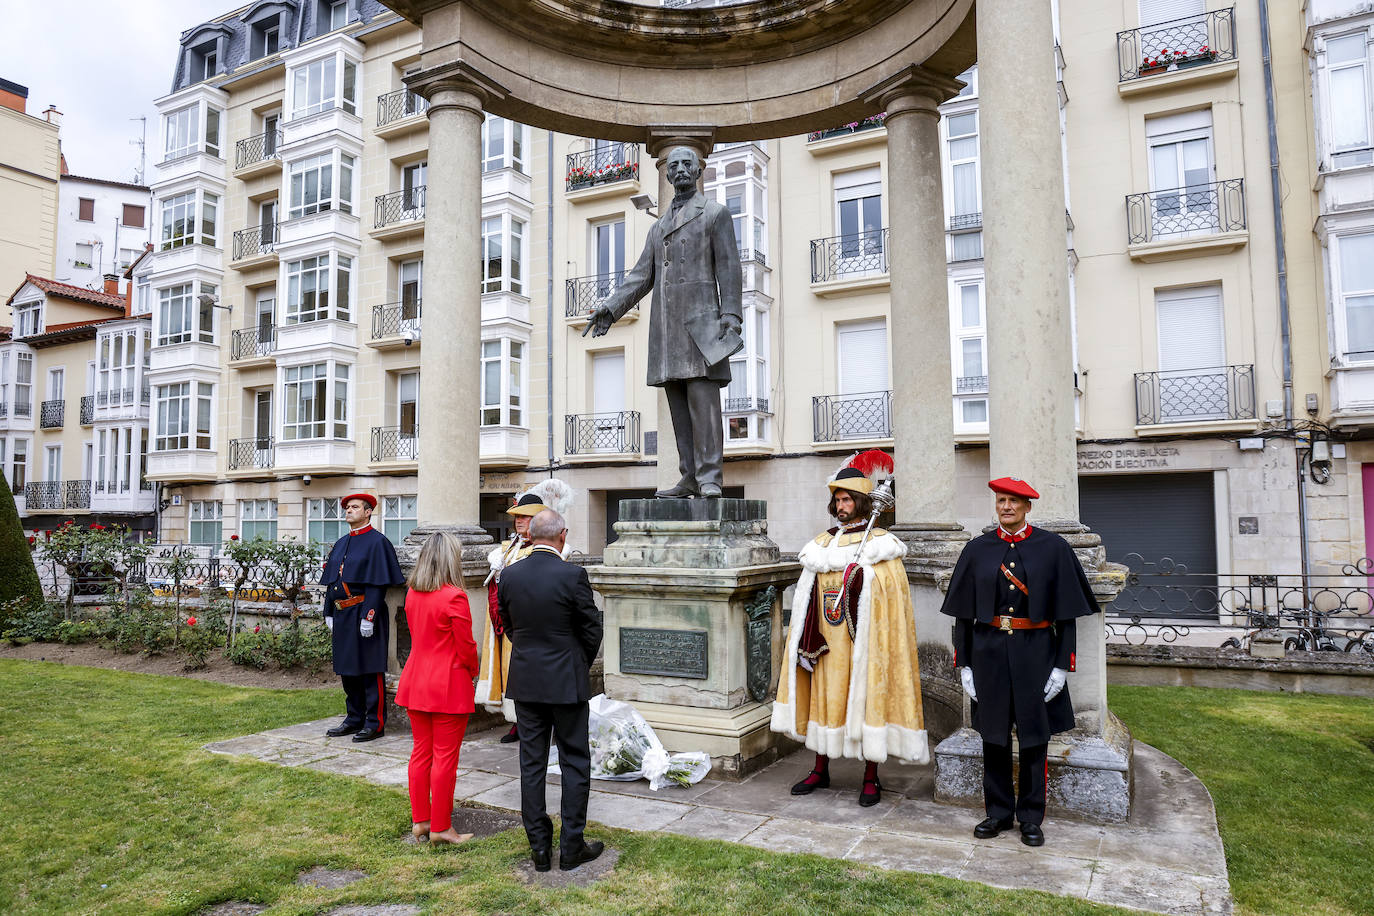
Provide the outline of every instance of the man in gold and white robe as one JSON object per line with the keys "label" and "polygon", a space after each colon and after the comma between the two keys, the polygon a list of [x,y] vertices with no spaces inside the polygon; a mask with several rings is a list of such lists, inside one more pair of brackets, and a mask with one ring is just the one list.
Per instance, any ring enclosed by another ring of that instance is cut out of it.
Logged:
{"label": "man in gold and white robe", "polygon": [[876,767],[892,756],[905,763],[928,763],[929,749],[923,719],[913,610],[904,566],[905,545],[888,531],[875,527],[859,555],[871,507],[872,481],[852,468],[843,468],[831,482],[830,512],[841,524],[814,538],[798,554],[803,570],[795,590],[787,646],[770,728],[791,737],[818,753],[813,771],[791,791],[798,796],[829,786],[829,757],[847,757],[867,761],[859,804],[875,805],[882,795]]}

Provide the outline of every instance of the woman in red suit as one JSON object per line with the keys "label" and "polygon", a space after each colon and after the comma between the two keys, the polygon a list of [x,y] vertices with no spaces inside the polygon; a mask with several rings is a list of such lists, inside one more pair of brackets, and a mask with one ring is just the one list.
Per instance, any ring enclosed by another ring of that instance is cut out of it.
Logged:
{"label": "woman in red suit", "polygon": [[444,532],[433,534],[422,547],[410,579],[404,608],[413,644],[399,683],[396,702],[408,710],[415,739],[408,772],[414,836],[421,838],[427,833],[431,843],[461,844],[473,835],[455,833],[451,823],[458,756],[469,715],[474,709],[474,681],[479,665],[468,601],[462,588],[461,543],[455,535]]}

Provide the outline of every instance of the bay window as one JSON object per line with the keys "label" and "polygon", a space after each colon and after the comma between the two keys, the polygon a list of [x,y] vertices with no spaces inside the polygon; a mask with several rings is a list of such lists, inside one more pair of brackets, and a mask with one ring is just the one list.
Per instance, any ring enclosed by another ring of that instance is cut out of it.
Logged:
{"label": "bay window", "polygon": [[216,157],[221,156],[221,111],[202,101],[164,115],[164,159],[169,161],[201,151]]}
{"label": "bay window", "polygon": [[97,405],[134,404],[137,346],[140,334],[136,328],[111,334],[101,335],[98,346],[97,375]]}
{"label": "bay window", "polygon": [[195,190],[161,199],[162,225],[162,236],[160,250],[164,251],[192,244],[201,244],[213,246],[217,244],[217,215],[219,199],[218,195],[204,190]]}
{"label": "bay window", "polygon": [[[211,300],[217,293],[217,286],[198,281],[194,284],[183,284],[159,290],[158,330],[157,345],[162,346],[191,342],[214,343],[214,309]],[[204,300],[200,297],[212,297]]]}
{"label": "bay window", "polygon": [[955,281],[951,286],[952,365],[954,378],[955,410],[954,420],[956,432],[985,432],[988,419],[988,375],[986,361],[986,324],[982,279]]}
{"label": "bay window", "polygon": [[512,168],[521,172],[525,171],[523,153],[526,143],[526,126],[513,121],[488,114],[484,118],[482,130],[483,172],[488,172],[506,168]]}
{"label": "bay window", "polygon": [[291,117],[297,119],[339,108],[351,114],[356,114],[358,76],[356,63],[346,58],[340,53],[335,54],[303,64],[294,69],[291,79],[292,94]]}
{"label": "bay window", "polygon": [[293,219],[333,209],[352,214],[353,180],[356,158],[336,150],[294,162],[290,165],[289,182],[288,218]]}
{"label": "bay window", "polygon": [[770,344],[768,311],[747,302],[744,308],[741,332],[746,346],[730,359],[731,381],[723,390],[726,440],[731,441],[767,439],[771,388],[768,365]]}
{"label": "bay window", "polygon": [[1369,41],[1367,31],[1363,30],[1353,34],[1327,38],[1324,43],[1324,67],[1321,74],[1325,98],[1325,120],[1328,126],[1327,146],[1333,168],[1374,164],[1374,140],[1371,128],[1372,115],[1370,90]]}
{"label": "bay window", "polygon": [[522,254],[524,222],[508,213],[482,219],[482,292],[486,293],[506,291],[517,294],[523,294]]}
{"label": "bay window", "polygon": [[288,367],[283,370],[283,393],[284,413],[282,437],[283,441],[324,438],[349,439],[349,415],[348,406],[350,365],[327,361],[316,364]]}
{"label": "bay window", "polygon": [[328,253],[289,262],[287,266],[287,295],[284,324],[289,326],[307,322],[333,318],[345,321],[350,320],[352,258],[338,253]]}
{"label": "bay window", "polygon": [[505,338],[482,341],[481,368],[481,426],[523,426],[524,348],[524,342]]}
{"label": "bay window", "polygon": [[211,424],[214,385],[202,382],[181,382],[157,386],[156,395],[157,404],[155,450],[162,451],[194,448],[201,449],[212,448]]}
{"label": "bay window", "polygon": [[1336,336],[1342,360],[1347,363],[1374,363],[1374,232],[1333,236],[1332,270]]}

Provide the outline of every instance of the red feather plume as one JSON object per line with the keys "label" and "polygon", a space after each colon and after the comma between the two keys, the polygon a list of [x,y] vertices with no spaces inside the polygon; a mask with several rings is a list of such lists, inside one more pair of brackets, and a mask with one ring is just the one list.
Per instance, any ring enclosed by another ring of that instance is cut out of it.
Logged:
{"label": "red feather plume", "polygon": [[894,470],[894,462],[891,456],[879,449],[872,449],[854,454],[845,465],[857,469],[867,477],[872,478],[876,470],[882,470],[891,475]]}

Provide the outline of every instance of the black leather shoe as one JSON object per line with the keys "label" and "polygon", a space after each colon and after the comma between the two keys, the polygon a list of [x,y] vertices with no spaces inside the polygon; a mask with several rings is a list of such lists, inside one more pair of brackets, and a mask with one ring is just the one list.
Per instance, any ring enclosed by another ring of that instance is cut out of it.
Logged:
{"label": "black leather shoe", "polygon": [[540,849],[531,849],[531,858],[535,871],[540,872],[547,872],[551,870],[551,849],[547,847]]}
{"label": "black leather shoe", "polygon": [[585,844],[579,849],[570,853],[560,848],[560,859],[559,864],[560,870],[565,871],[573,870],[581,865],[594,860],[600,856],[604,850],[604,842],[594,841]]}
{"label": "black leather shoe", "polygon": [[719,485],[712,483],[707,483],[700,486],[700,495],[702,498],[715,499],[721,498],[722,494],[722,489]]}
{"label": "black leather shoe", "polygon": [[[858,804],[863,807],[870,807],[876,805],[881,799],[882,788],[880,782],[876,779],[870,782],[865,780],[858,800]],[[874,788],[873,792],[867,791],[870,785]]]}
{"label": "black leather shoe", "polygon": [[354,735],[352,739],[354,743],[366,742],[380,738],[384,736],[384,730],[380,729],[363,728]]}
{"label": "black leather shoe", "polygon": [[1038,847],[1043,845],[1045,841],[1043,831],[1039,825],[1022,823],[1020,826],[1021,840],[1026,846]]}
{"label": "black leather shoe", "polygon": [[673,487],[663,490],[659,490],[655,492],[655,497],[667,499],[688,498],[698,495],[697,487],[691,481],[681,481]]}
{"label": "black leather shoe", "polygon": [[361,725],[354,725],[343,724],[327,730],[324,734],[328,737],[340,737],[350,735],[360,731],[362,727]]}
{"label": "black leather shoe", "polygon": [[1013,825],[1013,821],[1009,818],[1003,821],[988,817],[974,828],[974,837],[981,839],[985,839],[997,837],[1001,831],[1010,829]]}
{"label": "black leather shoe", "polygon": [[499,743],[506,744],[513,743],[519,741],[516,727],[512,725],[512,728],[504,735],[499,739]]}
{"label": "black leather shoe", "polygon": [[[800,796],[809,795],[817,789],[829,788],[830,783],[828,771],[820,772],[813,770],[806,779],[793,785],[791,789],[791,794],[795,796]],[[819,775],[820,779],[813,782],[808,782],[811,775]]]}

